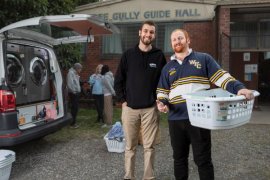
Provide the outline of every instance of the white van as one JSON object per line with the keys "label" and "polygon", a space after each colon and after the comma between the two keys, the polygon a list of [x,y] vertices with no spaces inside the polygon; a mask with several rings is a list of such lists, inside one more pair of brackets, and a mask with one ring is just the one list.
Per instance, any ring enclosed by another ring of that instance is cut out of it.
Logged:
{"label": "white van", "polygon": [[[17,22],[0,29],[0,147],[16,145],[34,139],[39,138],[54,132],[69,124],[71,120],[71,116],[67,111],[67,103],[64,94],[65,85],[63,83],[63,79],[56,55],[53,49],[53,46],[61,44],[83,42],[89,42],[94,40],[94,35],[105,34],[109,34],[117,31],[117,28],[111,24],[102,21],[97,16],[80,14],[65,15],[37,17]],[[51,33],[53,28],[70,30],[74,33],[66,33],[69,37],[54,38],[55,36]],[[46,27],[49,31],[45,34],[41,32],[40,27]]]}

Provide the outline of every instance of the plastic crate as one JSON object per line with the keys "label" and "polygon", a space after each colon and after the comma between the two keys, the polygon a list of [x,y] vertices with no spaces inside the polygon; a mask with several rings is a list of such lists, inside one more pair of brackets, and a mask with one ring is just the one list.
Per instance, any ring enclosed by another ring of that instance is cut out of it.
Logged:
{"label": "plastic crate", "polygon": [[104,137],[104,141],[105,140],[108,151],[111,152],[121,153],[125,151],[125,139],[124,139],[121,141],[116,140],[112,140],[108,139],[108,135],[107,133]]}
{"label": "plastic crate", "polygon": [[[200,91],[184,95],[183,96],[186,100],[189,117],[191,124],[198,127],[209,129],[227,129],[237,127],[242,125],[248,123],[251,117],[254,101],[254,99],[248,100],[242,95],[238,96],[220,88],[215,89],[202,91]],[[260,94],[256,91],[252,91],[255,97]]]}
{"label": "plastic crate", "polygon": [[12,163],[9,164],[5,166],[0,168],[0,179],[3,180],[9,180],[10,175],[12,166]]}
{"label": "plastic crate", "polygon": [[10,176],[12,165],[12,164],[15,160],[15,152],[8,150],[0,150],[0,180],[8,180]]}

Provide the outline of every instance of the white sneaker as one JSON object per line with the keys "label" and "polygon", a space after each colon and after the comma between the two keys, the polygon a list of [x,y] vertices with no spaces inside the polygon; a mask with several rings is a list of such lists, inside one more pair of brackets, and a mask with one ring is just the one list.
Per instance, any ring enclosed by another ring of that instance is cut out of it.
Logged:
{"label": "white sneaker", "polygon": [[69,126],[74,129],[80,128],[79,127],[79,125],[76,124]]}
{"label": "white sneaker", "polygon": [[100,127],[102,128],[106,128],[107,126],[108,125],[104,124]]}

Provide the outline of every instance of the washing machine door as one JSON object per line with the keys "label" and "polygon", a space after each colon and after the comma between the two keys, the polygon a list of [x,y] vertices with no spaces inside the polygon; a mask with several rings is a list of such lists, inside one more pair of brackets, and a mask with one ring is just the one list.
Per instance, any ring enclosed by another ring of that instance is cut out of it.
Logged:
{"label": "washing machine door", "polygon": [[32,59],[30,63],[30,75],[32,80],[37,86],[41,86],[45,84],[47,81],[47,72],[46,63],[45,65],[44,60],[38,57],[36,57]]}
{"label": "washing machine door", "polygon": [[16,56],[11,54],[7,54],[7,60],[6,64],[7,70],[8,84],[12,87],[14,88],[19,86],[21,83],[25,75],[24,68],[21,62]]}

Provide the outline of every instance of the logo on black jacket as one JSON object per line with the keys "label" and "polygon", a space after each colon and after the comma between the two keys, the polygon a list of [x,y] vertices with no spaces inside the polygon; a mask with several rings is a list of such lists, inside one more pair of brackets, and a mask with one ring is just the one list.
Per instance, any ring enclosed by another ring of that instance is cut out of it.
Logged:
{"label": "logo on black jacket", "polygon": [[157,65],[154,63],[149,63],[149,66],[152,68],[157,68]]}

